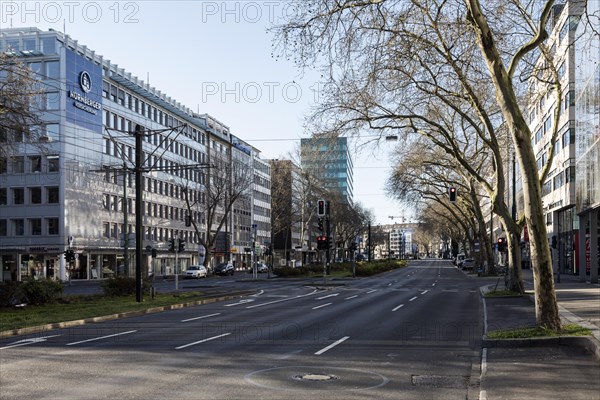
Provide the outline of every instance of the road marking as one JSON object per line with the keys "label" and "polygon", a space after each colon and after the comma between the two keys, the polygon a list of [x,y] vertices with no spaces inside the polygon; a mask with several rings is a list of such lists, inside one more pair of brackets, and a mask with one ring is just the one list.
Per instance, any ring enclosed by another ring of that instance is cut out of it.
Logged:
{"label": "road marking", "polygon": [[377,291],[377,289],[375,289],[373,290],[369,291],[365,294],[369,294]]}
{"label": "road marking", "polygon": [[348,300],[358,297],[358,295],[355,295],[345,298],[345,300]]}
{"label": "road marking", "polygon": [[253,295],[250,296],[256,297],[262,295],[264,292],[264,290],[260,290],[259,292]]}
{"label": "road marking", "polygon": [[314,353],[316,355],[320,355],[331,349],[336,346],[340,344],[346,340],[349,339],[349,336],[346,336],[342,338],[328,346]]}
{"label": "road marking", "polygon": [[241,300],[237,303],[234,303],[226,305],[225,306],[225,307],[229,307],[234,306],[245,304],[256,301],[253,299],[243,299],[245,300]]}
{"label": "road marking", "polygon": [[402,304],[398,306],[391,311],[394,312],[403,307],[405,305],[403,304]]}
{"label": "road marking", "polygon": [[319,300],[325,299],[330,297],[334,297],[339,295],[339,293],[334,293],[336,294],[332,294],[317,298]]}
{"label": "road marking", "polygon": [[285,301],[288,301],[312,295],[318,292],[319,291],[315,290],[313,292],[303,295],[299,295],[291,298],[287,298],[259,304],[256,304],[251,306],[245,307],[248,309],[260,307]]}
{"label": "road marking", "polygon": [[62,336],[60,335],[53,335],[49,336],[46,336],[42,337],[32,338],[20,340],[4,347],[0,347],[0,350],[8,349],[10,348],[23,346],[32,344],[36,343],[45,342],[47,339],[59,336]]}
{"label": "road marking", "polygon": [[420,294],[422,295],[426,294],[429,290],[425,290]]}
{"label": "road marking", "polygon": [[326,303],[324,304],[323,304],[319,306],[313,307],[312,309],[314,310],[324,307],[331,305],[333,303]]}
{"label": "road marking", "polygon": [[432,286],[436,286],[436,283],[433,283]]}
{"label": "road marking", "polygon": [[196,320],[207,318],[215,316],[221,315],[221,313],[216,313],[212,314],[203,316],[197,317],[181,320],[182,324],[183,323]]}
{"label": "road marking", "polygon": [[177,350],[192,346],[194,345],[203,343],[223,337],[230,335],[232,333],[225,333],[220,335],[219,335],[205,339],[195,342],[180,346],[175,348]]}
{"label": "road marking", "polygon": [[417,299],[418,296],[415,296],[413,297],[408,301],[411,302],[416,299]]}
{"label": "road marking", "polygon": [[131,330],[133,331],[129,331],[116,334],[108,335],[100,337],[85,340],[76,342],[69,343],[65,344],[68,346],[75,345],[83,343],[95,341],[118,336],[130,334],[137,332],[137,330]]}

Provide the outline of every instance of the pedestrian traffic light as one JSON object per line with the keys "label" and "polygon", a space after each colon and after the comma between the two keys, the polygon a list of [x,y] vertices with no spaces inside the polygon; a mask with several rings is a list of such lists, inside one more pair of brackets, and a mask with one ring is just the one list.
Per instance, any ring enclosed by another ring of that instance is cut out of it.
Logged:
{"label": "pedestrian traffic light", "polygon": [[499,252],[501,252],[505,251],[506,247],[506,239],[503,237],[499,237],[497,243],[497,248]]}
{"label": "pedestrian traffic light", "polygon": [[173,238],[169,239],[169,244],[168,251],[171,252],[175,252],[175,240],[176,239]]}
{"label": "pedestrian traffic light", "polygon": [[317,216],[320,217],[324,217],[326,214],[325,207],[326,209],[326,204],[325,200],[321,199],[317,201]]}
{"label": "pedestrian traffic light", "polygon": [[449,187],[449,201],[453,203],[456,202],[457,198],[457,191],[456,187]]}
{"label": "pedestrian traffic light", "polygon": [[318,227],[319,231],[323,232],[324,229],[323,218],[318,218]]}
{"label": "pedestrian traffic light", "polygon": [[185,251],[185,243],[182,239],[178,239],[178,251],[181,252]]}

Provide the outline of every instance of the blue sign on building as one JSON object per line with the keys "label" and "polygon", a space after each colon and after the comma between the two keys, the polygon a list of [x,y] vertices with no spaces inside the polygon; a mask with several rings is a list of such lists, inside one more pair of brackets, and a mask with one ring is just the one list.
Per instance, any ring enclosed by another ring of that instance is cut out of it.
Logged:
{"label": "blue sign on building", "polygon": [[70,50],[67,50],[66,59],[66,71],[67,91],[66,114],[67,121],[82,127],[96,132],[101,134],[103,125],[102,118],[102,70],[100,66]]}

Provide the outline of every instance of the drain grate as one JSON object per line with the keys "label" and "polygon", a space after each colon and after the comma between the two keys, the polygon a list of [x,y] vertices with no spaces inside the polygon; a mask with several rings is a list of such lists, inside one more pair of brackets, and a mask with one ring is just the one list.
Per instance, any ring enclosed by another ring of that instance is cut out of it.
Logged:
{"label": "drain grate", "polygon": [[423,387],[442,388],[467,388],[469,383],[469,377],[465,376],[449,376],[427,375],[412,375],[411,380],[413,386]]}

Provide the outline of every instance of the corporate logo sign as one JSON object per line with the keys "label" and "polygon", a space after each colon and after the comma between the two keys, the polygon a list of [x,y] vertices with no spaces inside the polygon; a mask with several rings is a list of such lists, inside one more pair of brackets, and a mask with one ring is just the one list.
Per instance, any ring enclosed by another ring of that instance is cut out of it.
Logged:
{"label": "corporate logo sign", "polygon": [[102,96],[102,72],[101,67],[68,49],[66,58],[67,88],[68,92],[67,107],[67,120],[82,127],[98,132],[102,132],[102,106],[101,102]]}

